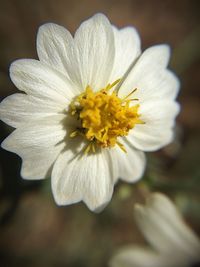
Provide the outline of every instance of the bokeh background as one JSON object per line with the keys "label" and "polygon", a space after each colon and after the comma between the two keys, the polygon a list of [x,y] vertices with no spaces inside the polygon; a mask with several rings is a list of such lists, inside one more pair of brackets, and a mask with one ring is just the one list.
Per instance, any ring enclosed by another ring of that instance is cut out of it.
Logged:
{"label": "bokeh background", "polygon": [[[112,254],[121,246],[133,243],[143,244],[145,241],[135,225],[133,215],[133,203],[142,201],[149,190],[164,192],[173,199],[184,216],[186,220],[196,232],[200,235],[200,159],[199,155],[200,147],[200,112],[200,48],[199,0],[189,0],[93,0],[0,0],[0,95],[1,99],[17,91],[10,81],[8,74],[9,65],[14,60],[20,58],[36,58],[35,41],[38,27],[45,22],[53,22],[65,26],[73,33],[81,21],[98,12],[103,12],[108,16],[112,23],[120,27],[133,24],[138,30],[141,36],[143,49],[155,44],[168,43],[172,48],[172,57],[170,68],[174,70],[180,78],[182,84],[179,98],[182,108],[177,120],[176,135],[175,141],[167,147],[155,153],[148,153],[148,167],[142,182],[132,185],[119,182],[115,188],[115,192],[111,202],[101,214],[92,214],[82,203],[66,207],[57,207],[52,197],[50,187],[50,179],[45,181],[24,181],[20,176],[20,157],[0,149],[0,265],[4,267],[45,267],[103,267],[107,265]],[[12,129],[1,122],[0,136],[2,141]]]}

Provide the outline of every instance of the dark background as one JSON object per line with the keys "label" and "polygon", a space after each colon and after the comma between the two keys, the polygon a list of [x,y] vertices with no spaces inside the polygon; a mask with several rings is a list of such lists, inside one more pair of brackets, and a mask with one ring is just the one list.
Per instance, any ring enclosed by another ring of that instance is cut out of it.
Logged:
{"label": "dark background", "polygon": [[[20,157],[0,149],[0,265],[12,267],[45,267],[104,267],[118,247],[131,243],[144,243],[143,237],[135,226],[133,216],[133,205],[136,201],[140,202],[149,190],[164,192],[174,200],[187,221],[196,232],[200,235],[200,189],[199,185],[200,177],[200,140],[199,136],[200,132],[199,114],[200,104],[200,52],[199,45],[200,41],[199,6],[199,1],[183,0],[132,0],[87,0],[83,1],[45,0],[0,0],[0,95],[1,99],[17,91],[9,79],[8,72],[10,63],[17,58],[36,58],[35,41],[38,27],[45,22],[53,22],[65,26],[73,33],[82,21],[97,12],[103,12],[108,16],[111,22],[119,27],[132,25],[137,28],[141,36],[143,49],[155,44],[168,43],[172,48],[172,58],[170,68],[174,70],[181,80],[182,85],[178,100],[181,104],[182,110],[177,120],[176,139],[171,145],[155,153],[148,153],[148,166],[145,176],[142,181],[136,185],[131,185],[120,182],[115,188],[115,192],[111,202],[101,214],[93,214],[82,204],[65,207],[56,207],[52,197],[50,187],[50,180],[44,181],[24,181],[20,176]],[[0,123],[0,133],[2,141],[12,130],[4,124]]]}

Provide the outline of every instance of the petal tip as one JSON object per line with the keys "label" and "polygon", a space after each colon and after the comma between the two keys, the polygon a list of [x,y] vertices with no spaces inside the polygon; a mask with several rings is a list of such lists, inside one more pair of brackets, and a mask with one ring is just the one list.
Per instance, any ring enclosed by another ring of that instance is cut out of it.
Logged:
{"label": "petal tip", "polygon": [[1,144],[1,147],[5,150],[10,151],[8,152],[12,152],[12,151],[8,142],[9,138],[8,140],[9,136],[8,135],[7,139],[6,137]]}
{"label": "petal tip", "polygon": [[113,189],[110,194],[110,192],[108,192],[104,198],[106,199],[101,200],[97,199],[99,200],[93,201],[83,200],[84,202],[91,211],[95,213],[99,213],[102,212],[111,200],[113,193]]}

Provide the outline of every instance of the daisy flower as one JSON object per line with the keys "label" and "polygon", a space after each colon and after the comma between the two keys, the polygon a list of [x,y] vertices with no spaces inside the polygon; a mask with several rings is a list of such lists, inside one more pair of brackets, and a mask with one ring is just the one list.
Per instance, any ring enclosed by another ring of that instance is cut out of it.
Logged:
{"label": "daisy flower", "polygon": [[112,259],[110,265],[112,267],[186,267],[199,266],[200,260],[200,240],[196,235],[185,223],[173,203],[164,195],[160,193],[154,193],[148,198],[146,205],[135,205],[135,216],[136,222],[148,243],[152,246],[148,247],[131,246],[120,250]]}
{"label": "daisy flower", "polygon": [[0,105],[0,116],[3,121],[16,129],[2,143],[3,148],[19,155],[22,159],[21,176],[25,179],[43,179],[51,175],[52,189],[55,200],[58,205],[65,205],[83,201],[92,210],[100,210],[110,201],[115,183],[120,178],[128,182],[135,182],[142,177],[145,166],[145,158],[144,151],[154,151],[172,142],[174,121],[180,107],[175,101],[179,86],[178,79],[167,67],[170,55],[169,47],[165,45],[159,45],[151,47],[141,54],[140,39],[136,30],[132,27],[126,27],[120,30],[111,24],[104,14],[97,14],[80,24],[73,38],[68,30],[61,26],[51,23],[44,24],[39,29],[37,36],[37,51],[39,60],[29,59],[17,60],[11,64],[10,71],[11,80],[22,93],[18,93],[5,98]]}

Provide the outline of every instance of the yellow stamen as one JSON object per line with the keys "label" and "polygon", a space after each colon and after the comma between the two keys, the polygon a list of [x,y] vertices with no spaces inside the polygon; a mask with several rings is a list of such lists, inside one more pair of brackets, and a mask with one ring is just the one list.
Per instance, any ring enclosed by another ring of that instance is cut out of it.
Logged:
{"label": "yellow stamen", "polygon": [[132,90],[127,96],[123,98],[123,102],[125,100],[135,92],[137,91],[137,88],[136,88]]}
{"label": "yellow stamen", "polygon": [[129,99],[129,101],[139,101],[139,99],[137,98],[133,98],[135,99]]}
{"label": "yellow stamen", "polygon": [[95,150],[95,145],[96,144],[92,143],[92,152],[95,153],[96,149]]}
{"label": "yellow stamen", "polygon": [[121,81],[121,79],[117,79],[117,80],[113,82],[110,86],[111,89],[113,87]]}
{"label": "yellow stamen", "polygon": [[118,82],[119,84],[120,78],[111,84],[109,84],[104,88],[96,92],[95,93],[89,85],[88,85],[83,93],[76,97],[76,99],[70,104],[71,110],[71,115],[77,115],[77,119],[80,119],[81,126],[71,133],[69,137],[74,137],[80,132],[87,140],[91,142],[85,149],[84,154],[88,154],[91,150],[93,153],[96,151],[95,146],[99,146],[103,148],[109,148],[113,147],[117,144],[125,153],[126,151],[122,144],[118,142],[117,138],[128,135],[129,130],[134,128],[135,124],[143,124],[143,121],[139,119],[140,115],[138,113],[139,108],[139,104],[130,107],[130,102],[138,99],[127,99],[138,89],[136,88],[124,98],[120,99],[115,91],[109,90],[113,88]]}
{"label": "yellow stamen", "polygon": [[77,136],[78,132],[76,129],[75,132],[74,130],[71,134],[70,132],[70,137],[72,138]]}
{"label": "yellow stamen", "polygon": [[127,153],[126,149],[125,149],[124,145],[117,141],[116,143],[120,148],[123,152]]}
{"label": "yellow stamen", "polygon": [[90,151],[92,147],[92,146],[91,142],[86,148],[84,151],[84,154],[88,154]]}

